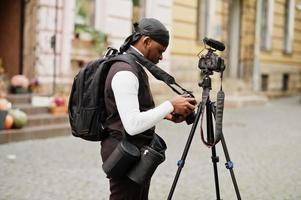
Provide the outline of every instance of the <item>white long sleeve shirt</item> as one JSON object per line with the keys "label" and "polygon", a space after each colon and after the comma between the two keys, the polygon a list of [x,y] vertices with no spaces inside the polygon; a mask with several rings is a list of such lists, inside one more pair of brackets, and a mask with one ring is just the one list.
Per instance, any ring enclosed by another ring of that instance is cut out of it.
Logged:
{"label": "white long sleeve shirt", "polygon": [[132,72],[128,71],[121,71],[116,73],[113,77],[111,84],[115,99],[118,111],[123,125],[127,133],[131,135],[135,135],[140,133],[152,127],[164,118],[168,114],[174,110],[173,106],[170,101],[166,101],[154,108],[144,112],[140,112],[139,107],[138,94],[139,82],[137,77]]}

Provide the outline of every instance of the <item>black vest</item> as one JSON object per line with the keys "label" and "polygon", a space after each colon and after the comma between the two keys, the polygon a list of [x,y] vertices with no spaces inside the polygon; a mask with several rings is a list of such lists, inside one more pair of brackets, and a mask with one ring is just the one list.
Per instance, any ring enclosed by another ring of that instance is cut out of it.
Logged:
{"label": "black vest", "polygon": [[[148,77],[146,73],[142,67],[138,63],[134,66],[130,66],[129,64],[122,62],[117,62],[112,65],[107,77],[105,85],[105,102],[108,119],[107,117],[107,128],[111,136],[121,140],[124,135],[125,131],[120,118],[117,108],[114,95],[111,86],[112,79],[115,74],[120,71],[129,71],[135,74],[138,79],[139,83],[138,95],[139,105],[140,112],[149,110],[155,107],[152,95],[150,89],[149,84]],[[149,144],[152,139],[155,132],[155,127],[154,127],[134,136],[129,136],[127,133],[127,139],[131,142],[139,147]]]}

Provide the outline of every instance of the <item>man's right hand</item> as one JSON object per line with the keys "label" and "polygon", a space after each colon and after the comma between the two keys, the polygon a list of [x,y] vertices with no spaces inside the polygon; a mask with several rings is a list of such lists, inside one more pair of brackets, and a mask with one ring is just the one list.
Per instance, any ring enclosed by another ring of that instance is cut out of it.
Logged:
{"label": "man's right hand", "polygon": [[170,100],[174,108],[173,113],[179,115],[183,115],[185,117],[189,115],[189,114],[193,112],[196,107],[197,102],[196,102],[195,98],[190,97],[186,97],[179,95]]}

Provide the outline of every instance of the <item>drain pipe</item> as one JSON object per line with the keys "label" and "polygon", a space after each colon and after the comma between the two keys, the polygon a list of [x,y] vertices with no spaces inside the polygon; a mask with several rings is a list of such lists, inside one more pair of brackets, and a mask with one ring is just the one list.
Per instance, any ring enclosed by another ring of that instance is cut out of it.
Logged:
{"label": "drain pipe", "polygon": [[58,0],[56,0],[55,7],[55,15],[54,34],[51,38],[51,46],[53,50],[53,57],[54,55],[53,64],[53,80],[52,95],[54,95],[56,91],[56,74],[57,68],[56,64],[57,66],[56,57],[57,59],[56,52],[57,36],[57,32],[58,16]]}

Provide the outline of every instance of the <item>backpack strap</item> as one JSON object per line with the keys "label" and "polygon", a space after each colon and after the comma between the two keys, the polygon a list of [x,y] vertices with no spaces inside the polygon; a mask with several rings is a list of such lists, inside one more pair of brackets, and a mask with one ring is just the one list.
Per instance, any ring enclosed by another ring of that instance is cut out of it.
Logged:
{"label": "backpack strap", "polygon": [[[103,69],[102,69],[105,73],[101,75],[105,75],[105,76],[99,84],[103,85],[103,88],[104,86],[109,72],[113,64],[120,61],[125,62],[129,64],[130,64],[131,60],[130,62],[129,59],[123,56],[121,55],[123,54],[115,54],[115,53],[111,55],[112,54],[108,55],[107,56],[107,52],[104,58],[106,59],[103,64]],[[114,122],[117,114],[117,112],[116,112],[109,115],[106,114],[106,119],[104,123],[102,125],[104,130],[105,129],[106,129],[108,124]],[[103,98],[105,102],[104,95],[103,97]]]}
{"label": "backpack strap", "polygon": [[[137,62],[136,61],[135,57],[129,54],[119,54],[111,57],[106,61],[109,68],[111,68],[114,63],[119,62],[124,62],[128,64],[139,74],[140,72],[139,67],[141,68]],[[114,122],[115,118],[115,117],[117,114],[118,113],[113,113],[109,116],[107,116],[107,121],[106,119],[104,125],[103,123],[104,128],[106,128],[108,124]],[[124,129],[122,135],[122,136],[124,140],[127,140],[128,136],[129,138],[130,136]],[[137,68],[139,69],[134,69]],[[136,66],[138,67],[135,67]]]}

